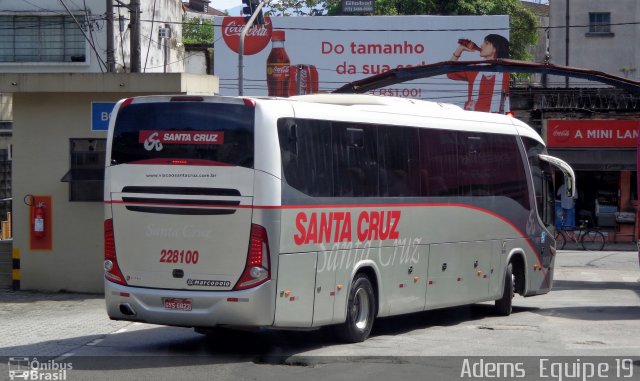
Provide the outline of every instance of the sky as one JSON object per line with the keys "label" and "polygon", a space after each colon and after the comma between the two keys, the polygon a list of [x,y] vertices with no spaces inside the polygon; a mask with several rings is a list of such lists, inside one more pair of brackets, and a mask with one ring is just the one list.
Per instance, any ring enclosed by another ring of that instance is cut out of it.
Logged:
{"label": "sky", "polygon": [[228,10],[231,15],[233,15],[231,12],[232,8],[238,8],[238,13],[242,4],[241,0],[212,0],[210,4],[210,6],[216,9],[223,11]]}

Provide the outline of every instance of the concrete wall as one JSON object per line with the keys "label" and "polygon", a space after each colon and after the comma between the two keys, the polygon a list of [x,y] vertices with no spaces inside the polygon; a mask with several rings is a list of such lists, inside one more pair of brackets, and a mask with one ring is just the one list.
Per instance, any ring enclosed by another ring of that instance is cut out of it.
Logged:
{"label": "concrete wall", "polygon": [[[141,72],[152,73],[160,73],[165,72],[169,73],[184,72],[184,46],[182,42],[182,18],[183,12],[180,0],[141,0],[141,21],[140,25],[141,43]],[[115,13],[116,20],[114,24],[115,32],[116,70],[121,72],[130,70],[130,30],[126,20],[124,32],[120,32],[118,21],[118,16],[122,14],[128,21],[129,15],[127,8],[116,8]],[[161,27],[171,29],[171,38],[163,42],[158,38],[158,32]],[[165,60],[165,43],[167,55]]]}
{"label": "concrete wall", "polygon": [[206,58],[208,53],[206,49],[191,49],[187,48],[185,60],[185,72],[193,74],[205,74],[214,72],[211,67],[210,69],[211,60]]}
{"label": "concrete wall", "polygon": [[[91,101],[115,101],[127,94],[70,94],[43,93],[39,94],[14,94],[14,118],[13,197],[14,247],[21,249],[22,271],[21,288],[57,291],[63,289],[73,291],[100,292],[102,268],[101,252],[103,247],[101,238],[103,228],[99,222],[103,219],[103,204],[99,202],[69,202],[69,185],[60,181],[69,168],[69,138],[106,138],[106,132],[91,132],[90,115]],[[28,234],[30,210],[22,201],[27,194],[52,196],[52,217],[53,251],[30,251]]]}
{"label": "concrete wall", "polygon": [[[537,16],[540,27],[538,31],[538,43],[528,48],[529,53],[532,55],[532,61],[539,63],[545,62],[548,52],[549,44],[548,31],[549,21],[549,17]],[[529,83],[537,86],[543,82],[543,74],[532,74]]]}
{"label": "concrete wall", "polygon": [[[640,80],[640,45],[638,41],[640,37],[640,25],[636,24],[640,17],[640,2],[636,0],[569,0],[570,25],[575,27],[570,28],[569,37],[569,66],[588,68],[631,79],[636,81]],[[565,65],[566,32],[564,27],[566,23],[565,17],[567,0],[554,0],[550,2],[551,8],[551,18],[550,43],[551,63]],[[611,24],[632,23],[627,25],[610,25],[612,35],[595,36],[588,34],[589,12],[610,12]],[[571,79],[569,83],[585,87],[585,80]],[[564,84],[564,77],[553,77],[553,81],[557,84]],[[594,86],[603,87],[599,83],[593,82],[586,86]]]}
{"label": "concrete wall", "polygon": [[[53,291],[64,290],[82,292],[103,292],[103,232],[104,206],[102,202],[69,202],[69,185],[60,181],[70,167],[70,138],[106,138],[106,132],[91,132],[91,101],[115,102],[119,99],[141,94],[166,93],[182,93],[207,94],[219,91],[217,78],[213,76],[199,76],[184,74],[26,74],[18,75],[0,74],[0,92],[13,92],[13,148],[13,205],[14,247],[21,251],[21,289]],[[28,194],[52,196],[52,251],[29,250],[30,209],[22,200]]]}

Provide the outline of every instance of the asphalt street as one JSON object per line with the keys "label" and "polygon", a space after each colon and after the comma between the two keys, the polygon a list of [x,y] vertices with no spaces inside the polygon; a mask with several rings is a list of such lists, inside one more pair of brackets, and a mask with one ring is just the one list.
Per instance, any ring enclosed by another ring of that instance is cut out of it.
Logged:
{"label": "asphalt street", "polygon": [[522,356],[593,356],[610,360],[627,359],[634,364],[635,376],[640,378],[640,341],[637,333],[640,329],[640,272],[637,253],[632,251],[605,251],[601,252],[561,251],[557,257],[554,288],[550,294],[529,298],[515,297],[513,314],[508,317],[495,316],[491,303],[431,311],[377,320],[371,338],[363,343],[343,344],[335,342],[326,330],[303,332],[262,330],[249,332],[223,331],[207,337],[196,333],[192,329],[113,321],[106,317],[102,295],[1,291],[0,296],[0,357],[5,359],[0,366],[0,379],[7,374],[6,359],[17,357],[75,363],[65,379],[189,379],[235,380],[240,379],[321,379],[338,375],[338,379],[361,379],[412,378],[426,372],[431,375],[442,373],[442,379],[449,379],[451,374],[460,375],[460,362],[467,358],[491,359],[494,355],[516,361]]}

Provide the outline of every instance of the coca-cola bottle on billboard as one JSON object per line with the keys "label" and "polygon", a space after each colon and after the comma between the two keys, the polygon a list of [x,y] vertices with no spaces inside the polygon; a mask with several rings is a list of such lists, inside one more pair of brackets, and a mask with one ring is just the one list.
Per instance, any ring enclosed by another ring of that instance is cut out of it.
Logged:
{"label": "coca-cola bottle on billboard", "polygon": [[318,93],[318,71],[314,65],[302,64],[290,65],[289,96],[309,94],[313,94]]}
{"label": "coca-cola bottle on billboard", "polygon": [[482,50],[477,44],[472,41],[468,39],[459,39],[458,42],[458,44],[463,46],[469,49],[477,51],[481,51]]}
{"label": "coca-cola bottle on billboard", "polygon": [[290,60],[284,48],[285,34],[284,30],[273,30],[271,38],[272,40],[272,49],[268,57],[266,67],[267,74],[268,96],[276,96],[287,97],[289,94],[290,68]]}

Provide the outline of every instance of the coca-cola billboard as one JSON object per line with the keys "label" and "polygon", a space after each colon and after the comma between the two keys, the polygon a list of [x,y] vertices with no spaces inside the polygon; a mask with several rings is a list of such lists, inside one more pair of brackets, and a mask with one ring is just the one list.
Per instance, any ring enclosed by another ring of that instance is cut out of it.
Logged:
{"label": "coca-cola billboard", "polygon": [[[272,33],[272,25],[270,17],[265,17],[265,25],[254,25],[247,31],[244,43],[244,55],[253,55],[260,52],[266,48],[270,42]],[[226,46],[233,52],[237,54],[240,50],[240,38],[242,30],[245,25],[245,21],[243,17],[224,17],[222,20],[221,33]]]}
{"label": "coca-cola billboard", "polygon": [[[508,45],[509,16],[486,16],[351,16],[329,17],[268,17],[265,29],[257,29],[247,35],[243,75],[245,95],[267,96],[267,82],[273,83],[274,61],[266,63],[274,48],[269,43],[274,31],[283,31],[286,36],[282,49],[287,55],[291,73],[288,77],[289,95],[314,92],[329,92],[347,83],[396,68],[409,67],[451,60],[454,54],[460,60],[476,61],[484,58],[479,51],[470,49],[462,54],[456,53],[462,39],[480,46],[490,36],[497,36]],[[501,110],[508,111],[508,100],[503,88],[508,88],[509,80],[493,73],[465,74],[455,77],[441,76],[416,80],[373,91],[374,95],[409,97],[453,103],[462,106],[483,104],[487,109],[481,111],[496,111],[499,103]],[[238,37],[244,23],[243,17],[215,17],[215,36],[223,36],[214,43],[214,74],[220,77],[220,92],[224,95],[238,95]],[[298,77],[293,75],[297,66],[305,69]],[[481,93],[489,88],[490,94]]]}
{"label": "coca-cola billboard", "polygon": [[636,147],[638,143],[638,132],[640,128],[640,120],[593,120],[589,119],[581,120],[559,120],[551,119],[546,121],[546,127],[545,134],[548,147],[609,147],[613,148],[618,147]]}

